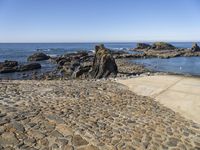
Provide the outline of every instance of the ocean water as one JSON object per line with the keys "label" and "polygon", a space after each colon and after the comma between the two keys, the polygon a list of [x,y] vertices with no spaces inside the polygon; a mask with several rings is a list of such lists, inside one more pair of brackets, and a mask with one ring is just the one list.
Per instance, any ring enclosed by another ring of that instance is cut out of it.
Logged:
{"label": "ocean water", "polygon": [[[9,60],[16,60],[21,62],[25,62],[28,56],[38,51],[36,50],[39,49],[40,51],[45,53],[51,56],[55,56],[60,55],[71,52],[82,51],[93,51],[96,44],[99,44],[97,43],[16,43],[0,43],[0,61]],[[135,43],[106,43],[105,46],[111,49],[116,50],[127,50],[131,48],[135,47]]]}
{"label": "ocean water", "polygon": [[[32,54],[38,51],[36,50],[39,49],[43,52],[49,55],[54,56],[61,55],[66,53],[84,50],[85,51],[90,51],[94,50],[95,45],[100,43],[0,43],[0,62],[6,60],[16,60],[22,62],[26,62],[27,57]],[[111,49],[116,50],[129,50],[130,48],[134,48],[136,47],[136,43],[132,42],[134,43],[105,43],[105,46]],[[172,42],[172,44],[178,47],[183,48],[189,48],[193,45],[192,44],[191,42],[183,42],[185,43],[177,42]]]}
{"label": "ocean water", "polygon": [[185,74],[191,75],[200,76],[200,57],[175,57],[177,58],[163,59],[158,58],[144,59],[136,59],[131,61],[134,62],[138,64],[141,64],[145,66],[150,69],[157,71],[168,72],[172,73]]}

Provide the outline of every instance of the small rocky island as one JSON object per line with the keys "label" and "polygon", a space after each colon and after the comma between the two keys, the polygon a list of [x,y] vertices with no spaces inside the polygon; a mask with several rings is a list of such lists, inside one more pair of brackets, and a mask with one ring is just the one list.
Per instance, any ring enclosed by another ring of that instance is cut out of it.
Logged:
{"label": "small rocky island", "polygon": [[200,56],[200,51],[198,47],[200,47],[196,44],[198,43],[194,43],[191,49],[182,48],[178,48],[168,43],[162,42],[155,42],[157,43],[153,43],[152,45],[144,43],[138,43],[136,48],[132,50],[137,51],[142,53],[136,54],[122,54],[115,57],[118,58],[164,58],[164,59],[168,58],[179,57],[187,57],[196,56]]}

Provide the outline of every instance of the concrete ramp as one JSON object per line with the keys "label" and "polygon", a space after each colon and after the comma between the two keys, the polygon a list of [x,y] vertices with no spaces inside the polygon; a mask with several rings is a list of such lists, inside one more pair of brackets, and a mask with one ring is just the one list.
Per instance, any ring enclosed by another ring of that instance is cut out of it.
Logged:
{"label": "concrete ramp", "polygon": [[200,78],[190,77],[177,76],[169,75],[160,75],[156,76],[151,76],[141,77],[123,80],[116,81],[127,86],[131,89],[130,90],[139,95],[148,96],[152,97],[153,98],[157,101],[158,101],[165,106],[179,113],[183,116],[198,123],[200,123]]}

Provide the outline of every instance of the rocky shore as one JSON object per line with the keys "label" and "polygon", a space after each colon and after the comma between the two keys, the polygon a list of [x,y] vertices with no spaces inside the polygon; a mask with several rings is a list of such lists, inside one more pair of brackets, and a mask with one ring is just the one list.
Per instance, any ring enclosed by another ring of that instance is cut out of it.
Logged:
{"label": "rocky shore", "polygon": [[26,149],[30,149],[34,150],[39,149],[45,150],[50,149],[69,150],[112,150],[135,149],[140,150],[144,149],[155,150],[159,149],[188,150],[186,149],[196,150],[200,149],[200,125],[185,119],[171,110],[161,105],[149,97],[138,96],[128,90],[126,87],[111,81],[96,80],[92,80],[50,81],[33,81],[0,81],[0,149],[17,149],[21,150]]}
{"label": "rocky shore", "polygon": [[[123,76],[126,77],[133,75],[139,75],[144,73],[146,74],[153,71],[146,69],[141,65],[130,63],[129,62],[130,59],[135,59],[139,58],[143,59],[150,58],[162,58],[183,57],[200,56],[200,48],[195,42],[191,49],[176,48],[176,47],[168,43],[160,42],[156,42],[151,45],[144,43],[138,43],[136,48],[132,50],[139,53],[129,53],[126,51],[114,51],[107,49],[103,44],[95,46],[95,53],[81,51],[74,53],[70,53],[55,57],[51,57],[43,53],[39,52],[32,55],[27,58],[27,63],[19,65],[19,62],[6,60],[5,62],[0,62],[0,74],[5,73],[9,73],[18,72],[23,74],[18,78],[21,79],[47,80],[64,79],[87,79],[98,78],[119,77]],[[56,66],[50,71],[46,72],[38,73],[38,69],[43,71],[43,68],[40,63],[44,61]]]}

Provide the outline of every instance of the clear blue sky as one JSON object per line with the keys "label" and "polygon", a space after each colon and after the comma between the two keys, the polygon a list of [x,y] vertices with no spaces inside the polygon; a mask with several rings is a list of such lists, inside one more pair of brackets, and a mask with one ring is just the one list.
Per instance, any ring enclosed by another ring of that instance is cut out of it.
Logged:
{"label": "clear blue sky", "polygon": [[0,42],[97,42],[97,41],[101,42],[106,41],[110,42],[141,41],[200,41],[200,0],[0,0]]}

